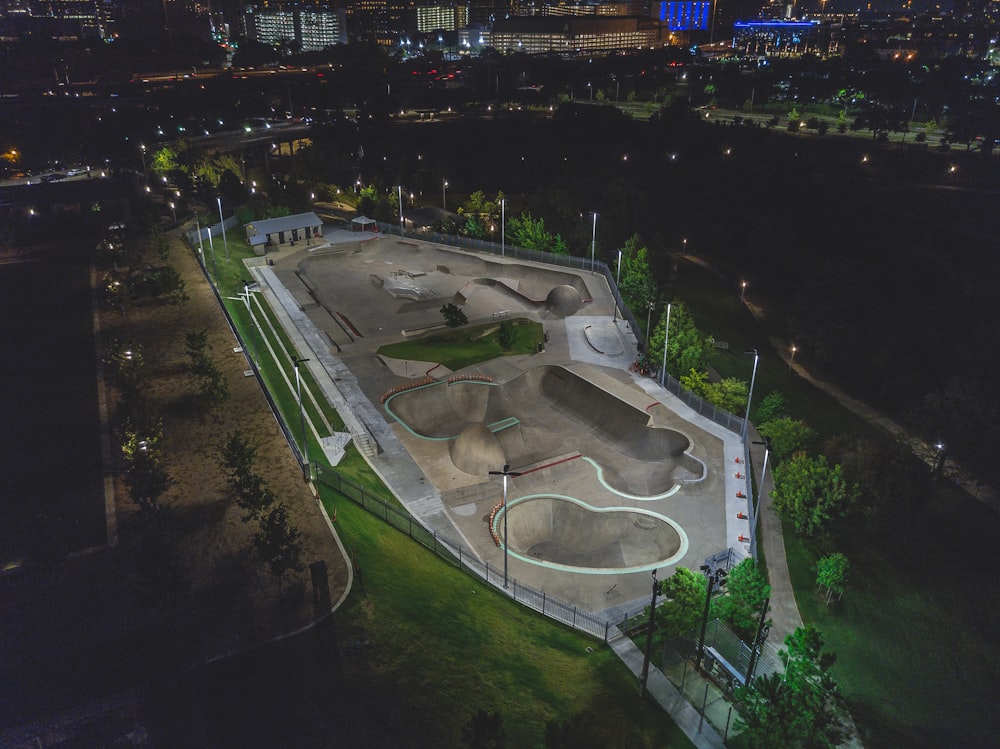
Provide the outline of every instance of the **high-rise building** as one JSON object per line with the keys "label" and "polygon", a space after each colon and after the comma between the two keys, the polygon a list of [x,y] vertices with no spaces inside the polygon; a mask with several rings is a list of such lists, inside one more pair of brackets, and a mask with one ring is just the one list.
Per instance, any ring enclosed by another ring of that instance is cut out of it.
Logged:
{"label": "high-rise building", "polygon": [[244,19],[247,36],[261,43],[274,45],[285,43],[300,51],[319,50],[346,41],[343,12],[331,9],[302,7],[298,5],[272,3],[270,7],[252,7],[247,10]]}

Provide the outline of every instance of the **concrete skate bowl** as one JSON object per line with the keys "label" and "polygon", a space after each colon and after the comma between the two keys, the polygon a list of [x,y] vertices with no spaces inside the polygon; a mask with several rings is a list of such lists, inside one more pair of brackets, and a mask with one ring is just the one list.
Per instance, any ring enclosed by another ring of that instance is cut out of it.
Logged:
{"label": "concrete skate bowl", "polygon": [[[688,551],[688,539],[682,528],[673,521],[655,513],[627,508],[594,508],[579,500],[561,495],[540,494],[522,498],[510,503],[507,513],[508,551],[524,561],[539,565],[595,574],[630,572],[654,569],[672,564],[683,557]],[[504,519],[501,511],[494,519],[495,527],[501,538]]]}
{"label": "concrete skate bowl", "polygon": [[423,439],[453,441],[448,452],[457,469],[477,476],[506,463],[515,466],[537,465],[576,450],[597,468],[599,480],[612,491],[637,498],[661,497],[676,490],[682,481],[697,481],[705,476],[705,465],[685,452],[691,447],[688,438],[676,430],[650,427],[648,414],[567,369],[556,366],[542,366],[527,371],[502,385],[480,382],[437,383],[396,394],[386,401],[386,410],[412,434]]}
{"label": "concrete skate bowl", "polygon": [[543,299],[535,299],[521,292],[517,286],[511,286],[504,279],[478,278],[473,280],[473,284],[491,287],[507,295],[528,306],[543,309],[556,317],[569,317],[576,313],[583,305],[584,301],[579,289],[569,284],[561,284],[550,289]]}

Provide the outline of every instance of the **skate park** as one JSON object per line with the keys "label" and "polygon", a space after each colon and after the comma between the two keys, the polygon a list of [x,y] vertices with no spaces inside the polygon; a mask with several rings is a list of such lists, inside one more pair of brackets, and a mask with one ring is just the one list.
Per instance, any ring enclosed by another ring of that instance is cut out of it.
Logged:
{"label": "skate park", "polygon": [[[398,499],[420,523],[497,569],[508,562],[512,578],[587,611],[608,616],[634,608],[647,598],[651,571],[663,579],[678,565],[696,569],[708,558],[733,549],[734,563],[747,554],[746,500],[737,460],[744,452],[739,436],[694,413],[650,378],[630,371],[639,343],[630,327],[617,316],[610,290],[603,274],[521,261],[384,235],[363,237],[342,232],[327,245],[273,253],[268,264],[251,269],[289,332],[314,375],[329,375],[332,402],[349,407],[379,448],[367,460]],[[546,342],[536,354],[498,357],[455,372],[433,362],[391,359],[377,354],[381,345],[443,329],[442,305],[460,305],[471,325],[523,318],[542,323]],[[506,509],[503,504],[503,482],[494,474],[506,464],[519,475],[509,479]]]}

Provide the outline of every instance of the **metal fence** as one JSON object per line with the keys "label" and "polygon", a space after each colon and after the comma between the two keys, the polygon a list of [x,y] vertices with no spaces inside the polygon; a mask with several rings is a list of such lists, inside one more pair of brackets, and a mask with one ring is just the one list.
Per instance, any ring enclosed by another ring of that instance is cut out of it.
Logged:
{"label": "metal fence", "polygon": [[614,624],[523,583],[508,575],[507,589],[503,588],[504,575],[502,570],[481,561],[467,549],[427,529],[405,511],[390,504],[387,500],[341,475],[336,469],[314,464],[315,480],[322,487],[330,488],[353,501],[373,515],[391,525],[453,565],[477,576],[511,596],[515,600],[546,616],[604,641],[617,634]]}

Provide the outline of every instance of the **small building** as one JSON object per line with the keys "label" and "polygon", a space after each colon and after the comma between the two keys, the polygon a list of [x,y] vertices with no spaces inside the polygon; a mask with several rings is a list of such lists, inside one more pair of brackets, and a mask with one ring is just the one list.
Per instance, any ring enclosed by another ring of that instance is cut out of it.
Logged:
{"label": "small building", "polygon": [[351,228],[352,232],[378,232],[378,226],[376,220],[363,216],[359,216],[351,220]]}
{"label": "small building", "polygon": [[245,226],[247,240],[258,256],[266,253],[268,247],[287,245],[293,245],[300,240],[310,244],[313,238],[322,237],[322,221],[313,211],[294,215],[254,221]]}

